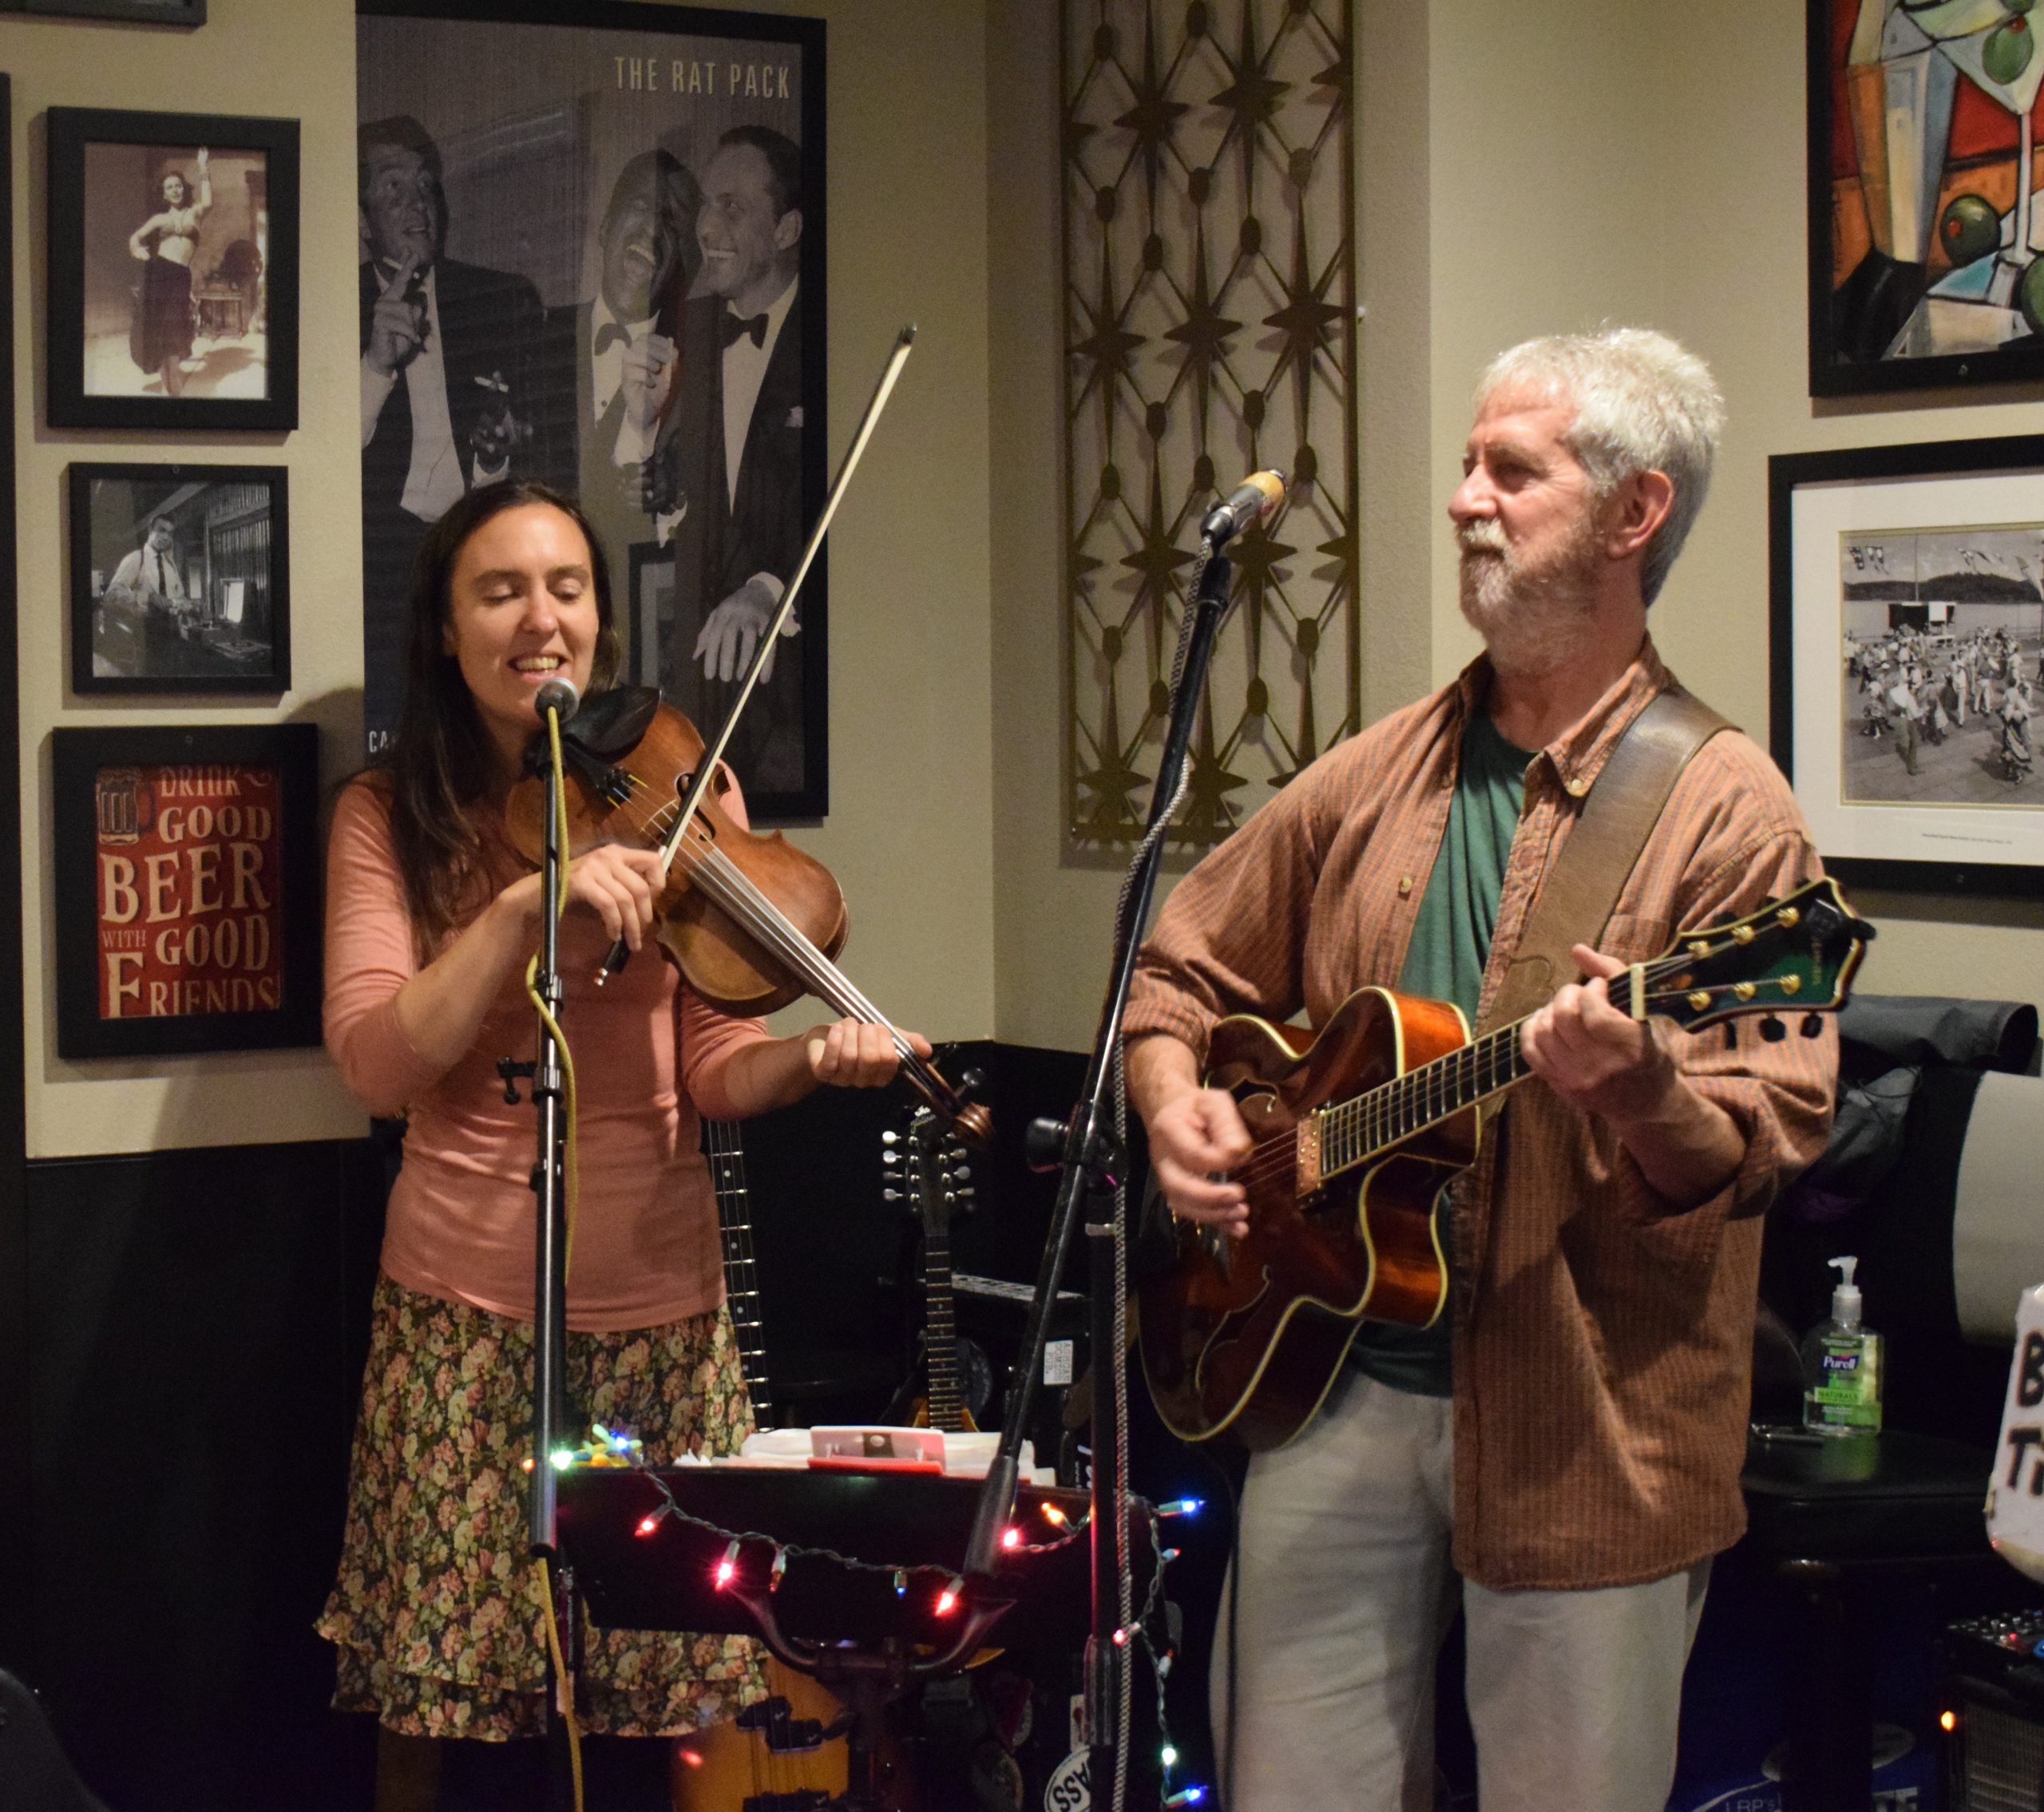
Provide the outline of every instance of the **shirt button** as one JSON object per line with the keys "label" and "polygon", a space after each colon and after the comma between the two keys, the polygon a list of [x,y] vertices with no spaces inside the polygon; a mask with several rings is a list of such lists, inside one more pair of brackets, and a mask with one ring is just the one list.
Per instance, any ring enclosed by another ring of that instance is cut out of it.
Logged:
{"label": "shirt button", "polygon": [[1590,788],[1590,781],[1579,774],[1570,777],[1565,784],[1565,789],[1571,797],[1579,799],[1586,796]]}

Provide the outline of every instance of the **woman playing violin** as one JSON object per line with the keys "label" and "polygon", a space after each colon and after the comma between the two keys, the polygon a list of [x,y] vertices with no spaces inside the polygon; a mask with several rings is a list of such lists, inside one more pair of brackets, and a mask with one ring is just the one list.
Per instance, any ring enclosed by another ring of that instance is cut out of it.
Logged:
{"label": "woman playing violin", "polygon": [[[533,697],[551,676],[600,690],[616,666],[604,555],[576,504],[536,485],[514,482],[470,493],[444,515],[422,547],[410,607],[405,699],[392,748],[340,794],[330,840],[324,1035],[350,1088],[374,1114],[407,1114],[403,1161],[390,1199],[339,1573],[319,1628],[339,1647],[337,1707],[379,1717],[378,1807],[517,1802],[543,1770],[527,1765],[543,1721],[544,1596],[526,1547],[521,1465],[529,1444],[534,1132],[530,1106],[506,1103],[496,1059],[530,1052],[534,1019],[522,978],[540,932],[541,880],[508,841],[504,809],[538,727]],[[651,1459],[735,1451],[751,1420],[723,1292],[714,1193],[698,1146],[698,1114],[739,1118],[795,1102],[822,1083],[875,1087],[893,1077],[898,1054],[887,1030],[846,1020],[786,1039],[699,1000],[667,963],[641,959],[600,991],[592,979],[614,938],[636,948],[648,937],[661,882],[656,853],[611,844],[575,853],[560,939],[564,1009],[579,1081],[580,1182],[568,1284],[568,1383],[574,1418],[630,1429]],[[763,1691],[751,1645],[724,1637],[594,1631],[584,1648],[584,1727],[609,1737],[671,1736],[725,1718]],[[665,1743],[607,1743],[586,1745],[596,1780],[616,1782],[605,1803],[664,1804]],[[450,1763],[447,1798],[434,1798],[441,1759]],[[722,802],[743,821],[735,789]]]}

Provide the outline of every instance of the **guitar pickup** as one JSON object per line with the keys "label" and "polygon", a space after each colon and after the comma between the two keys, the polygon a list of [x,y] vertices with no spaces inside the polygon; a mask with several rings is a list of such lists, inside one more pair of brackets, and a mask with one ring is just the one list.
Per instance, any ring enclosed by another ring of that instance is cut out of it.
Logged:
{"label": "guitar pickup", "polygon": [[1321,1118],[1317,1112],[1309,1114],[1297,1126],[1295,1162],[1295,1197],[1302,1201],[1319,1191],[1321,1185]]}

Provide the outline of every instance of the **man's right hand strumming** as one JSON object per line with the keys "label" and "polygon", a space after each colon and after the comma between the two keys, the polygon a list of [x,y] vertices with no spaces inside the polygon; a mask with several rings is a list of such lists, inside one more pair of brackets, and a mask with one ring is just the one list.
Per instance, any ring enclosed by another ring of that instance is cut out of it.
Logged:
{"label": "man's right hand strumming", "polygon": [[1248,1230],[1247,1196],[1243,1186],[1227,1176],[1251,1151],[1254,1142],[1234,1099],[1226,1091],[1199,1086],[1197,1058],[1187,1046],[1166,1035],[1135,1039],[1128,1047],[1126,1060],[1129,1091],[1147,1126],[1152,1174],[1171,1212],[1180,1218],[1218,1228],[1235,1238]]}

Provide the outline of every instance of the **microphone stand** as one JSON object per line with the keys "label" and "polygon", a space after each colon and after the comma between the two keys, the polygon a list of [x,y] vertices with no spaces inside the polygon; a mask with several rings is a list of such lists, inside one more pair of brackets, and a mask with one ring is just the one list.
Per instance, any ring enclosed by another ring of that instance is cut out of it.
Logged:
{"label": "microphone stand", "polygon": [[1119,1641],[1119,1550],[1126,1532],[1117,1528],[1111,1469],[1123,1440],[1114,1370],[1125,1362],[1115,1262],[1126,1230],[1120,1225],[1115,1190],[1127,1161],[1115,1125],[1112,1098],[1115,1058],[1142,930],[1148,918],[1163,845],[1160,821],[1173,808],[1214,642],[1226,610],[1232,574],[1230,563],[1211,546],[1194,602],[1196,612],[1172,708],[1141,854],[1115,927],[1111,982],[1090,1055],[1082,1098],[1064,1126],[1039,1121],[1048,1140],[1062,1133],[1061,1177],[1052,1227],[1025,1331],[996,1454],[982,1489],[963,1570],[969,1591],[984,1591],[989,1585],[1000,1535],[1013,1512],[1022,1440],[1042,1370],[1051,1310],[1079,1221],[1082,1195],[1089,1239],[1092,1367],[1090,1541],[1092,1632],[1087,1647],[1085,1696],[1090,1778],[1097,1803],[1107,1806],[1124,1731],[1119,1727],[1123,1677],[1129,1662],[1127,1636]]}
{"label": "microphone stand", "polygon": [[[534,988],[545,1004],[545,1015],[535,1012],[537,1044],[533,1062],[499,1062],[507,1099],[515,1099],[515,1077],[529,1074],[531,1101],[537,1113],[537,1155],[530,1185],[536,1197],[533,1385],[528,1525],[529,1552],[548,1563],[556,1595],[546,1613],[557,1617],[566,1644],[573,1640],[572,1581],[557,1561],[558,1475],[551,1457],[569,1434],[565,1376],[566,1348],[564,1080],[559,1053],[545,1019],[560,1020],[564,992],[558,964],[559,894],[564,853],[559,844],[560,769],[550,758],[541,762],[543,788],[541,945]],[[549,1650],[547,1697],[549,1726],[560,1727],[551,1714],[558,1688]],[[557,1755],[552,1770],[554,1801],[561,1804],[565,1771]]]}

